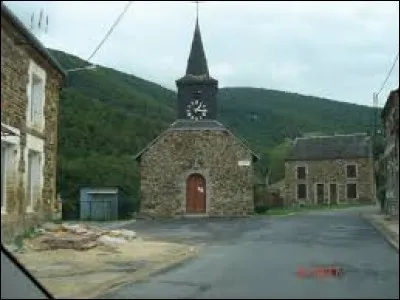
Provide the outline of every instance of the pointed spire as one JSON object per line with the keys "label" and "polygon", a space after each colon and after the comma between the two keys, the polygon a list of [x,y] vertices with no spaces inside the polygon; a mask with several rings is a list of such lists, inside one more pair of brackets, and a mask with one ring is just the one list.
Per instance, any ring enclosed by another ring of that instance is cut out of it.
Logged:
{"label": "pointed spire", "polygon": [[198,19],[197,15],[196,23],[192,45],[189,57],[186,71],[186,75],[192,75],[196,76],[203,75],[209,76],[208,66],[202,42],[200,30]]}

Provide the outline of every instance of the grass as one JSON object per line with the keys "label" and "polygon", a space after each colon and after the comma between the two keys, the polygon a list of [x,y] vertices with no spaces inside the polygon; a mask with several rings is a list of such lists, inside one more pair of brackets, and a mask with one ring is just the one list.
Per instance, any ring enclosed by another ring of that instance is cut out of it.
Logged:
{"label": "grass", "polygon": [[17,251],[19,251],[23,250],[24,244],[24,240],[26,239],[33,238],[39,235],[39,234],[35,228],[33,227],[26,229],[23,233],[15,237],[14,241],[14,245],[17,247]]}
{"label": "grass", "polygon": [[298,213],[302,212],[318,210],[339,209],[343,209],[353,207],[358,207],[374,205],[372,203],[364,204],[356,203],[358,204],[351,204],[329,205],[319,205],[321,204],[316,205],[299,207],[285,208],[274,208],[267,211],[264,213],[260,213],[263,215],[286,215],[294,213]]}

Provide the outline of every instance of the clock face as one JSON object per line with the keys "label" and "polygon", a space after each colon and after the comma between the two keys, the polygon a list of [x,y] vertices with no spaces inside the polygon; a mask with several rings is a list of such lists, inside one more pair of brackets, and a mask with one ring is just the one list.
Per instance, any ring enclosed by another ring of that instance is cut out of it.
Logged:
{"label": "clock face", "polygon": [[200,120],[207,116],[207,113],[208,111],[206,106],[201,100],[195,99],[196,100],[192,100],[187,106],[186,113],[188,118],[189,118],[192,120]]}

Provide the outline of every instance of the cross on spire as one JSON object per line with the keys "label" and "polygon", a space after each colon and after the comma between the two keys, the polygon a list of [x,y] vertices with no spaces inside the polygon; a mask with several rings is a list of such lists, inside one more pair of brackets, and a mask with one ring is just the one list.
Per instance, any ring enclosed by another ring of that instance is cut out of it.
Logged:
{"label": "cross on spire", "polygon": [[194,1],[191,3],[195,3],[196,5],[196,22],[198,22],[199,14],[199,4],[203,2],[201,1]]}
{"label": "cross on spire", "polygon": [[207,62],[203,47],[198,19],[199,3],[202,1],[191,1],[196,4],[196,21],[194,34],[192,44],[191,50],[189,56],[186,72],[187,75],[196,75],[194,76],[203,75],[209,76]]}
{"label": "cross on spire", "polygon": [[194,76],[204,75],[208,76],[209,75],[206,57],[205,54],[201,37],[199,23],[196,21],[195,29],[188,61],[186,72],[187,75],[196,75]]}

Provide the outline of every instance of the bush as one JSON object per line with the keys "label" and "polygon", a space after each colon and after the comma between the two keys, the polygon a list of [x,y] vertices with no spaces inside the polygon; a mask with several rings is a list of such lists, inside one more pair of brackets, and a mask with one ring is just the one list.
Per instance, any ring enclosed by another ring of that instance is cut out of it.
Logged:
{"label": "bush", "polygon": [[261,214],[266,213],[269,209],[270,208],[266,205],[263,205],[255,207],[255,211],[257,214]]}
{"label": "bush", "polygon": [[381,209],[382,210],[384,210],[386,201],[386,191],[384,186],[380,186],[382,187],[379,187],[377,193],[377,197],[380,203]]}

